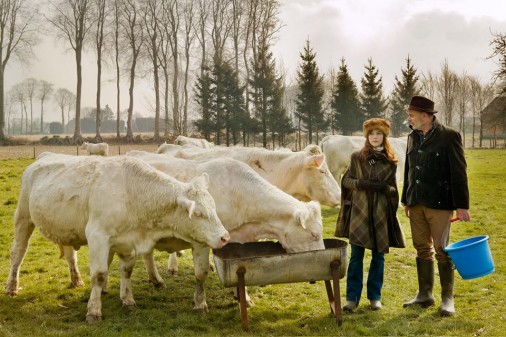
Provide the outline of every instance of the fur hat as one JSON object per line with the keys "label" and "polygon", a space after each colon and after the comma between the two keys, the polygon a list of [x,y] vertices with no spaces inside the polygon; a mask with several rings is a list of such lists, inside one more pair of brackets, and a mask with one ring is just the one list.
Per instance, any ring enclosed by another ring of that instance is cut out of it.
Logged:
{"label": "fur hat", "polygon": [[408,109],[409,110],[414,110],[420,112],[424,112],[432,114],[436,113],[438,112],[434,110],[434,102],[431,100],[425,97],[421,96],[413,96],[411,99]]}
{"label": "fur hat", "polygon": [[388,120],[381,118],[372,118],[365,121],[364,120],[363,127],[364,135],[367,137],[372,130],[376,129],[380,131],[384,134],[385,137],[389,135],[390,133],[390,123]]}

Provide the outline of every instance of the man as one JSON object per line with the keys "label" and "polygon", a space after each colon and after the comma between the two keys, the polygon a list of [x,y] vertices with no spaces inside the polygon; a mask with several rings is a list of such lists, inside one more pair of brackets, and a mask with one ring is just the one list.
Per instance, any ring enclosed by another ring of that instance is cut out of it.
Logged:
{"label": "man", "polygon": [[434,282],[434,256],[437,261],[441,286],[441,305],[440,312],[442,316],[449,316],[455,313],[453,296],[454,270],[451,260],[443,249],[449,244],[450,224],[454,209],[457,217],[464,221],[470,221],[469,202],[469,196],[464,149],[461,137],[458,132],[439,123],[435,116],[434,102],[427,98],[420,96],[413,96],[407,111],[408,115],[407,120],[413,131],[408,135],[407,152],[405,166],[403,189],[401,201],[405,208],[406,215],[410,220],[413,244],[417,252],[416,263],[417,267],[419,291],[415,298],[403,304],[404,308],[416,305],[427,307],[434,305],[434,298],[432,294]]}

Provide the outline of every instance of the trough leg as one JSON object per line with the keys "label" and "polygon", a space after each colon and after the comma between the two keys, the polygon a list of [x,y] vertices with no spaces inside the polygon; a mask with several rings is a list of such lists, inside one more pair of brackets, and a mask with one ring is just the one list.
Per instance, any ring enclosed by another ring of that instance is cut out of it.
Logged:
{"label": "trough leg", "polygon": [[239,306],[242,324],[244,330],[248,329],[247,306],[246,299],[245,284],[245,280],[244,276],[246,272],[245,268],[244,267],[240,267],[236,272],[238,279],[237,293],[238,293]]}
{"label": "trough leg", "polygon": [[332,261],[331,263],[332,278],[334,286],[333,289],[330,281],[326,280],[325,283],[328,298],[331,312],[336,318],[336,322],[338,326],[342,326],[342,315],[341,306],[340,291],[339,278],[340,260]]}

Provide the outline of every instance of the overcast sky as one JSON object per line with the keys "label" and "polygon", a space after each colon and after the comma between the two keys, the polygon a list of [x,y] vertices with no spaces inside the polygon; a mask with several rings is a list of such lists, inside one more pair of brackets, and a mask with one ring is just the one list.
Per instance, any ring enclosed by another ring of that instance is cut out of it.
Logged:
{"label": "overcast sky", "polygon": [[[485,59],[493,52],[490,43],[493,38],[492,32],[506,33],[506,0],[281,0],[280,17],[284,25],[281,29],[273,51],[288,80],[293,82],[300,62],[300,53],[308,39],[313,50],[321,73],[326,74],[331,68],[338,69],[341,57],[345,59],[352,77],[359,87],[368,57],[372,59],[383,79],[384,94],[388,95],[392,88],[395,74],[399,77],[409,55],[419,74],[428,72],[439,73],[443,62],[447,59],[450,68],[458,74],[476,75],[484,82],[489,82],[497,66],[494,61]],[[63,87],[75,92],[75,66],[74,55],[49,39],[35,50],[39,60],[29,68],[22,68],[11,61],[6,72],[6,89],[28,77],[46,80],[54,84],[55,89]],[[95,78],[96,74],[94,60],[90,59],[83,64],[84,81],[87,85],[83,90],[83,106],[95,106]],[[114,76],[106,76],[101,105],[109,104],[115,110]],[[152,96],[148,87],[136,94],[135,111],[142,111]],[[127,107],[127,87],[123,89],[123,109]],[[51,113],[45,120],[60,120],[58,113]]]}

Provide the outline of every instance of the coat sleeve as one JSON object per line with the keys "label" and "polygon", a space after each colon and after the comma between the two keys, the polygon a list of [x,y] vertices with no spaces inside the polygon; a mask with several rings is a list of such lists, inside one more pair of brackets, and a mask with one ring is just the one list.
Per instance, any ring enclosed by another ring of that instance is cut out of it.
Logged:
{"label": "coat sleeve", "polygon": [[453,132],[453,133],[449,140],[450,143],[448,147],[449,149],[448,156],[451,178],[451,184],[453,204],[456,208],[469,209],[469,196],[467,172],[467,164],[465,158],[464,149],[461,136],[458,132]]}
{"label": "coat sleeve", "polygon": [[357,152],[351,155],[350,164],[347,169],[343,175],[342,180],[342,187],[352,190],[358,190],[358,182],[362,177],[360,167],[359,156]]}

